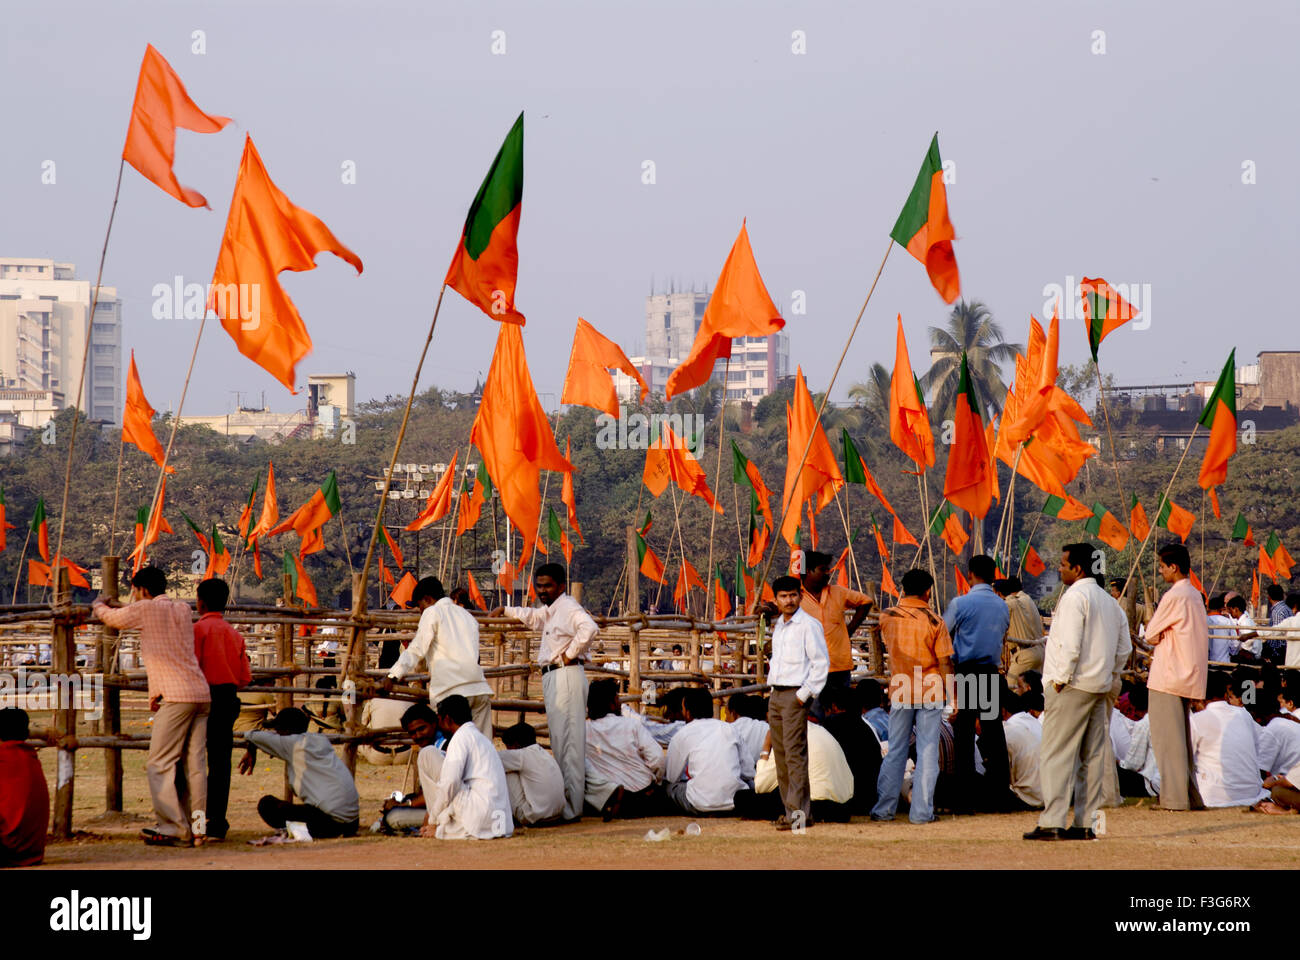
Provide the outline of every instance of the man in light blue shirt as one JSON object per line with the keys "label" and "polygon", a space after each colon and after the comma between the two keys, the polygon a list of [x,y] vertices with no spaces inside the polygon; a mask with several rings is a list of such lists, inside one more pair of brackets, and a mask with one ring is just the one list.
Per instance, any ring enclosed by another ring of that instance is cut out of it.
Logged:
{"label": "man in light blue shirt", "polygon": [[[992,588],[997,568],[991,556],[973,555],[969,563],[970,592],[951,600],[943,618],[953,641],[958,710],[953,719],[956,771],[955,808],[961,814],[979,809],[996,811],[1011,808],[1009,763],[998,700],[1001,656],[1010,618],[1007,604]],[[982,787],[975,770],[975,742],[977,718],[985,770]]]}

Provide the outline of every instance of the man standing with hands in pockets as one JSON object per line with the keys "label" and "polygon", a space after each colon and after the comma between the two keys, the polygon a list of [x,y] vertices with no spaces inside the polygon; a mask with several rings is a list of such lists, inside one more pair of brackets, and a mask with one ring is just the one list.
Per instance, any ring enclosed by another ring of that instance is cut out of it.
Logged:
{"label": "man standing with hands in pockets", "polygon": [[809,782],[807,725],[810,701],[821,693],[827,679],[829,657],[821,623],[801,608],[802,586],[796,577],[782,576],[772,583],[779,615],[773,624],[768,681],[772,688],[768,709],[771,742],[778,778],[778,784],[785,811],[776,822],[777,829],[784,831],[812,825]]}

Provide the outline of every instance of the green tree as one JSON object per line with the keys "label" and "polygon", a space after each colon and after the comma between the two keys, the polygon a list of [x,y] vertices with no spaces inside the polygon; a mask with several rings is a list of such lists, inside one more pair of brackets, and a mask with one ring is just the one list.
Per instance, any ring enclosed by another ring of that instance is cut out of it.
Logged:
{"label": "green tree", "polygon": [[968,367],[977,393],[986,409],[980,412],[985,416],[991,411],[1000,411],[1007,389],[1000,370],[1004,363],[1013,364],[1017,353],[1023,350],[1022,345],[1005,342],[1003,331],[988,308],[982,302],[961,300],[953,308],[946,327],[930,327],[932,365],[921,381],[922,387],[931,398],[931,410],[940,417],[948,417],[952,412],[960,374],[960,361],[963,353],[967,355]]}

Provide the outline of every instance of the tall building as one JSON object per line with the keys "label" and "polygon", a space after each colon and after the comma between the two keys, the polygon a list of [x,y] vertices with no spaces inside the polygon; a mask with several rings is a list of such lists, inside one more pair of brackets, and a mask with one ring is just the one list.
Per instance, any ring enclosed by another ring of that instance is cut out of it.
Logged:
{"label": "tall building", "polygon": [[[38,411],[45,417],[51,409],[58,412],[75,401],[85,342],[86,323],[92,300],[92,282],[75,279],[75,265],[46,259],[0,258],[0,413],[16,414],[23,423]],[[123,373],[121,351],[122,306],[115,287],[101,287],[93,323],[81,407],[90,419],[119,424],[123,401]]]}
{"label": "tall building", "polygon": [[[663,396],[669,375],[688,356],[702,321],[710,293],[695,290],[650,295],[646,299],[645,355],[628,357],[639,368],[653,395]],[[726,396],[729,401],[756,401],[774,390],[778,381],[789,374],[789,339],[785,331],[762,338],[738,338],[733,340],[731,361],[727,376]],[[638,389],[634,379],[615,371],[614,384],[621,402],[636,402]],[[726,368],[726,360],[715,364],[715,375],[721,378]]]}

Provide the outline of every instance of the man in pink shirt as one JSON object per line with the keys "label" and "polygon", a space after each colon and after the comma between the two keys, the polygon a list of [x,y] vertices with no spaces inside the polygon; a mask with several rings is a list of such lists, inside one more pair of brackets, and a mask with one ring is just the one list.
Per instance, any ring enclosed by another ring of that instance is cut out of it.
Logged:
{"label": "man in pink shirt", "polygon": [[[166,597],[166,576],[160,569],[149,565],[136,572],[131,581],[133,603],[116,609],[102,596],[93,605],[94,616],[111,628],[140,630],[140,651],[146,668],[150,708],[154,715],[146,771],[158,825],[141,831],[141,838],[150,845],[190,847],[205,833],[206,781],[206,728],[210,702],[209,685],[196,656],[191,608],[184,602]],[[178,768],[184,771],[180,778],[187,788],[183,797],[177,789]]]}
{"label": "man in pink shirt", "polygon": [[1197,786],[1190,734],[1190,704],[1205,697],[1208,665],[1208,625],[1203,598],[1189,580],[1190,559],[1186,546],[1171,543],[1159,549],[1159,573],[1172,587],[1165,593],[1146,628],[1146,639],[1154,648],[1148,676],[1150,738],[1160,775],[1160,808],[1170,810],[1205,809]]}

